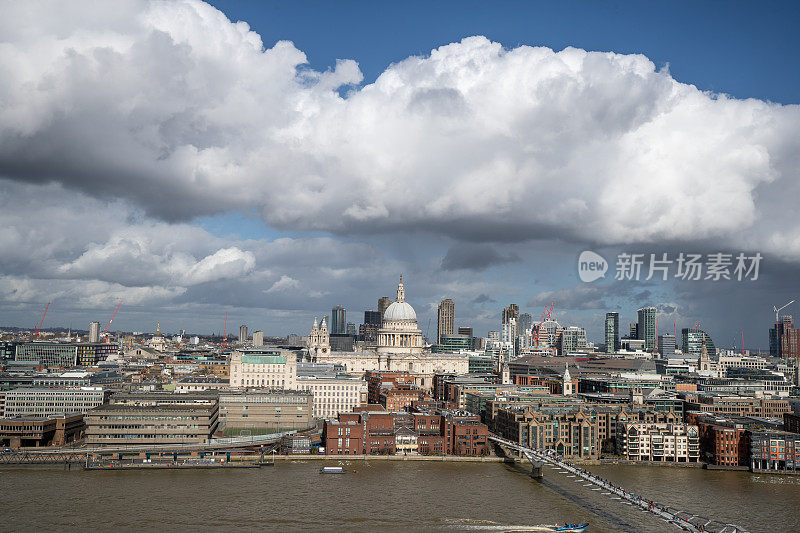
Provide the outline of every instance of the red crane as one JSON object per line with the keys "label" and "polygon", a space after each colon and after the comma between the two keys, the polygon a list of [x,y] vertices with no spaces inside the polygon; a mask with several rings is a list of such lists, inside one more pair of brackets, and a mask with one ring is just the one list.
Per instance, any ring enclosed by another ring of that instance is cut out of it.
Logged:
{"label": "red crane", "polygon": [[539,345],[538,341],[541,328],[545,320],[550,320],[552,315],[552,311],[554,304],[554,298],[550,306],[544,308],[540,322],[539,326],[537,330],[534,342],[536,349],[538,349]]}
{"label": "red crane", "polygon": [[49,306],[51,302],[48,302],[45,309],[40,323],[38,327],[36,328],[35,333],[36,338],[38,339],[39,333],[40,330],[42,326],[48,310]]}
{"label": "red crane", "polygon": [[534,338],[534,346],[537,350],[539,347],[539,335],[543,325],[545,317],[547,313],[547,307],[545,307],[543,311],[542,315],[540,319],[539,325],[536,330],[536,332]]}
{"label": "red crane", "polygon": [[120,301],[113,312],[109,321],[102,334],[106,334],[118,310],[123,303],[124,302]]}

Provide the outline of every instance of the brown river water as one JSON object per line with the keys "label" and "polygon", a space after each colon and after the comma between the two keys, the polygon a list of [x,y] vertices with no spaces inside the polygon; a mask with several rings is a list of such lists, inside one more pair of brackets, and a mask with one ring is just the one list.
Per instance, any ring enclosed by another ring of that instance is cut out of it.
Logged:
{"label": "brown river water", "polygon": [[[589,522],[589,532],[618,531],[679,531],[675,526],[610,498],[546,466],[543,482],[531,479],[521,467],[496,463],[451,463],[380,461],[343,463],[347,471],[344,475],[321,475],[319,461],[302,461],[255,469],[160,471],[68,471],[55,467],[0,467],[0,531],[100,530],[337,531],[537,531],[539,525],[569,522]],[[800,478],[676,468],[627,466],[597,466],[589,470],[644,497],[722,521],[737,523],[751,532],[800,531]]]}

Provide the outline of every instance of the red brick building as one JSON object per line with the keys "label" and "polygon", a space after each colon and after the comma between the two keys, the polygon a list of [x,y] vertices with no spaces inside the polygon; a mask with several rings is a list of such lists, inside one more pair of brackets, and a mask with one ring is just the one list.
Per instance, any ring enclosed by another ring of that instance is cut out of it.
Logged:
{"label": "red brick building", "polygon": [[485,455],[489,454],[488,427],[479,421],[479,417],[468,412],[447,410],[436,412],[427,411],[410,413],[378,411],[375,406],[368,406],[352,413],[341,413],[337,420],[326,420],[322,438],[327,454],[382,454],[407,453],[425,455]]}
{"label": "red brick building", "polygon": [[[550,394],[555,395],[563,394],[563,380],[559,377],[550,376],[548,377],[544,377],[536,375],[514,375],[514,385],[533,386],[543,386],[548,388]],[[573,391],[577,391],[579,379],[574,377],[573,381]]]}
{"label": "red brick building", "polygon": [[743,425],[723,419],[715,419],[711,417],[700,415],[697,421],[701,459],[711,465],[733,467],[747,467],[750,462],[750,440],[748,431]]}
{"label": "red brick building", "polygon": [[382,383],[378,403],[384,407],[387,411],[397,412],[409,409],[413,403],[420,402],[427,398],[423,390],[406,385],[397,385],[390,383]]}
{"label": "red brick building", "polygon": [[364,378],[367,383],[368,389],[368,403],[372,404],[376,404],[380,403],[381,384],[386,383],[392,383],[396,385],[403,385],[414,386],[414,378],[410,373],[406,372],[372,371],[368,371]]}

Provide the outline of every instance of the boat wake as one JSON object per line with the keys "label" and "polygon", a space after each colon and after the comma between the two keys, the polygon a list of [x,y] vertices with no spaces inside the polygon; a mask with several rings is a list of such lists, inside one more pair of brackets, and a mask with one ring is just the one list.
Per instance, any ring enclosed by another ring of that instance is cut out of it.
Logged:
{"label": "boat wake", "polygon": [[552,525],[523,525],[501,524],[496,522],[485,520],[463,519],[447,519],[448,529],[479,531],[526,532],[547,532],[560,531]]}

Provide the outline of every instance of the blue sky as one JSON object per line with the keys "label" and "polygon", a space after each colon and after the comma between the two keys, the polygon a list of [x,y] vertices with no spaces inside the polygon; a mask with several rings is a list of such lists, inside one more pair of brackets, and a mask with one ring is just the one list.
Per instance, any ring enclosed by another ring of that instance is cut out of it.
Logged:
{"label": "blue sky", "polygon": [[[561,323],[586,326],[591,340],[600,341],[603,313],[618,310],[624,325],[642,305],[658,305],[663,323],[704,324],[723,347],[744,327],[748,347],[765,347],[772,306],[794,298],[800,262],[800,228],[796,219],[800,138],[799,2],[211,2],[216,8],[191,0],[162,3],[139,0],[116,6],[77,1],[68,8],[15,7],[18,12],[0,22],[0,63],[9,65],[0,92],[8,97],[0,128],[0,242],[8,252],[0,258],[0,325],[30,325],[52,299],[48,323],[78,326],[106,315],[124,299],[115,326],[148,331],[159,320],[164,330],[221,331],[223,316],[275,335],[306,331],[314,317],[341,303],[353,322],[382,295],[393,296],[398,274],[405,274],[407,293],[425,328],[440,298],[455,298],[457,325],[472,325],[480,335],[497,328],[502,307],[514,301],[537,318],[553,297]],[[617,253],[763,252],[762,279],[749,283],[579,281],[575,261],[582,250],[595,250],[613,263]]]}
{"label": "blue sky", "polygon": [[738,98],[760,98],[782,103],[800,103],[800,74],[794,54],[800,47],[800,3],[788,1],[683,1],[655,2],[533,1],[393,2],[345,1],[256,2],[245,0],[211,1],[232,20],[244,20],[261,35],[267,46],[280,39],[290,40],[306,53],[312,68],[319,69],[330,67],[337,59],[352,58],[358,61],[368,84],[390,64],[415,54],[424,55],[434,48],[473,35],[484,35],[509,47],[524,45],[547,46],[556,50],[571,46],[590,50],[645,54],[659,66],[667,65],[675,78],[705,90],[728,93]]}

